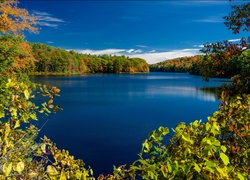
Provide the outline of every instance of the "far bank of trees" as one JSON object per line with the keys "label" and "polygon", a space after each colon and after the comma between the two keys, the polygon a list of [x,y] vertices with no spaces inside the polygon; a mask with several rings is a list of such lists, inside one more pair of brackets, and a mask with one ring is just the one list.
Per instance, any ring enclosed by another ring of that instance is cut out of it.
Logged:
{"label": "far bank of trees", "polygon": [[206,55],[198,55],[190,57],[183,57],[165,61],[150,65],[150,71],[159,72],[184,72],[196,75],[202,75],[206,81],[210,77],[224,77],[229,78],[234,76],[238,74],[245,74],[250,73],[250,51],[248,48],[249,41],[245,40],[246,45],[242,43],[240,44],[234,44],[227,41],[219,42],[212,44],[205,44],[201,51]]}
{"label": "far bank of trees", "polygon": [[150,69],[150,71],[155,72],[190,72],[191,69],[193,65],[198,59],[202,58],[201,54],[196,56],[184,57],[176,58],[169,60],[168,60],[154,64],[149,65]]}
{"label": "far bank of trees", "polygon": [[147,63],[144,59],[138,58],[131,58],[123,56],[101,55],[96,55],[84,54],[78,53],[74,51],[67,51],[60,48],[57,48],[45,45],[45,44],[36,43],[31,45],[33,49],[33,54],[36,59],[34,73],[47,74],[59,73],[63,74],[82,73],[130,73],[145,72],[149,72],[149,68]]}

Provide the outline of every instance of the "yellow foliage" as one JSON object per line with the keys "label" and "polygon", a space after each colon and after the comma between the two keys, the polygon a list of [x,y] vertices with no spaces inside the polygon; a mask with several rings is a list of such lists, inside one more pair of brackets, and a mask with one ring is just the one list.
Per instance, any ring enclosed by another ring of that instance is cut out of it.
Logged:
{"label": "yellow foliage", "polygon": [[17,35],[21,35],[24,30],[27,30],[31,32],[37,32],[38,29],[35,27],[33,26],[36,25],[36,17],[32,15],[29,14],[27,10],[20,8],[17,7],[18,3],[18,1],[16,0],[7,0],[1,3],[0,4],[0,32],[4,34],[8,33],[10,34]]}

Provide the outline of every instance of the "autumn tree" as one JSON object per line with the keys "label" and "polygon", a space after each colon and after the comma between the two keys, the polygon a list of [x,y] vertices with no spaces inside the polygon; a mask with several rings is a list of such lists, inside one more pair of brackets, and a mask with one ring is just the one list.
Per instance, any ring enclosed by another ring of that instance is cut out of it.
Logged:
{"label": "autumn tree", "polygon": [[34,25],[38,24],[36,22],[36,17],[32,15],[30,15],[28,11],[24,9],[18,7],[18,1],[16,0],[5,0],[7,1],[0,2],[0,32],[4,34],[8,33],[9,34],[17,35],[21,35],[25,29],[26,30],[33,32],[37,32],[38,29],[34,26]]}
{"label": "autumn tree", "polygon": [[[93,173],[91,169],[86,169],[82,160],[77,160],[66,150],[61,150],[57,148],[55,144],[45,137],[37,142],[38,134],[42,127],[35,127],[32,122],[38,120],[39,114],[47,116],[52,113],[55,113],[62,108],[54,105],[54,98],[59,95],[60,90],[55,87],[49,87],[31,82],[26,73],[34,66],[35,59],[32,53],[32,48],[29,43],[25,42],[21,35],[23,30],[28,30],[34,33],[37,29],[32,25],[36,25],[34,16],[29,16],[28,11],[17,8],[18,2],[15,0],[8,0],[0,3],[0,31],[2,34],[0,37],[0,75],[1,79],[0,84],[0,179],[59,179],[63,180],[70,179],[93,179],[92,176]],[[38,96],[44,97],[44,102],[40,104],[33,103]]]}
{"label": "autumn tree", "polygon": [[225,21],[224,23],[228,29],[233,31],[234,34],[237,34],[241,31],[239,30],[248,31],[250,30],[250,2],[239,5],[232,5],[232,7],[233,11],[229,13],[229,15],[224,17]]}

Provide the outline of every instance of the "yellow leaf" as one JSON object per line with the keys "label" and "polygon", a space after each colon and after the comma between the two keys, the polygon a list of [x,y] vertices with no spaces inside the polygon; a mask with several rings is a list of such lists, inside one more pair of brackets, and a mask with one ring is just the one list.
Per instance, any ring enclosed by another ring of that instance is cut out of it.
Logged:
{"label": "yellow leaf", "polygon": [[46,172],[47,172],[51,179],[53,179],[57,177],[58,173],[57,169],[53,166],[49,165],[47,168]]}
{"label": "yellow leaf", "polygon": [[15,86],[15,82],[14,84],[11,79],[8,79],[8,83],[6,84],[6,88],[10,88]]}
{"label": "yellow leaf", "polygon": [[30,96],[30,94],[28,90],[26,88],[24,91],[25,98],[28,100]]}
{"label": "yellow leaf", "polygon": [[0,104],[0,118],[4,118],[5,116],[4,108],[2,104]]}
{"label": "yellow leaf", "polygon": [[46,153],[46,144],[44,144],[46,143],[42,144],[41,149],[42,152],[45,153]]}
{"label": "yellow leaf", "polygon": [[30,169],[28,176],[28,178],[32,179],[33,178],[36,176],[37,176],[38,173],[34,171],[31,171]]}
{"label": "yellow leaf", "polygon": [[12,169],[12,162],[8,163],[8,162],[4,164],[3,167],[2,171],[4,172],[5,176],[9,176],[10,173]]}
{"label": "yellow leaf", "polygon": [[67,180],[64,170],[65,169],[62,169],[60,177],[60,180]]}
{"label": "yellow leaf", "polygon": [[15,123],[14,129],[18,128],[19,126],[20,128],[20,121],[18,119]]}
{"label": "yellow leaf", "polygon": [[37,119],[36,113],[32,113],[31,115],[30,113],[30,118],[34,120],[38,120]]}
{"label": "yellow leaf", "polygon": [[18,162],[16,166],[16,170],[19,174],[24,170],[24,166],[25,166],[24,162],[20,162],[19,163]]}

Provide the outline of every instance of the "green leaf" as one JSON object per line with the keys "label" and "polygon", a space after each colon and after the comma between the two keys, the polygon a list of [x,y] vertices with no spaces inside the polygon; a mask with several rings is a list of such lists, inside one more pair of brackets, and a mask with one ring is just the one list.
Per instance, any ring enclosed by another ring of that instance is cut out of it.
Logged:
{"label": "green leaf", "polygon": [[169,170],[170,174],[172,172],[172,168],[169,161],[167,161],[168,172]]}
{"label": "green leaf", "polygon": [[212,144],[215,146],[220,146],[221,145],[219,140],[217,140],[214,136],[212,139],[211,137]]}
{"label": "green leaf", "polygon": [[211,168],[212,167],[213,169],[216,165],[211,161],[207,161],[206,164],[206,166]]}
{"label": "green leaf", "polygon": [[4,118],[5,116],[4,108],[2,104],[0,104],[0,118]]}
{"label": "green leaf", "polygon": [[197,120],[195,120],[192,124],[193,127],[196,128],[199,126],[199,121]]}
{"label": "green leaf", "polygon": [[225,165],[228,165],[229,163],[229,159],[227,155],[221,152],[220,155],[220,157]]}
{"label": "green leaf", "polygon": [[241,180],[245,180],[244,176],[239,172],[237,172],[237,177]]}
{"label": "green leaf", "polygon": [[16,170],[19,174],[24,170],[24,166],[25,166],[24,162],[20,162],[19,163],[18,162],[16,166]]}
{"label": "green leaf", "polygon": [[226,146],[221,146],[221,150],[225,153],[227,149]]}
{"label": "green leaf", "polygon": [[206,164],[206,169],[213,173],[214,173],[215,169],[215,165],[216,166],[212,161],[207,161]]}
{"label": "green leaf", "polygon": [[5,175],[5,176],[9,176],[10,173],[12,169],[12,162],[8,163],[7,161],[3,166],[2,172],[3,171]]}
{"label": "green leaf", "polygon": [[199,166],[195,163],[194,166],[194,168],[199,174],[201,170]]}

